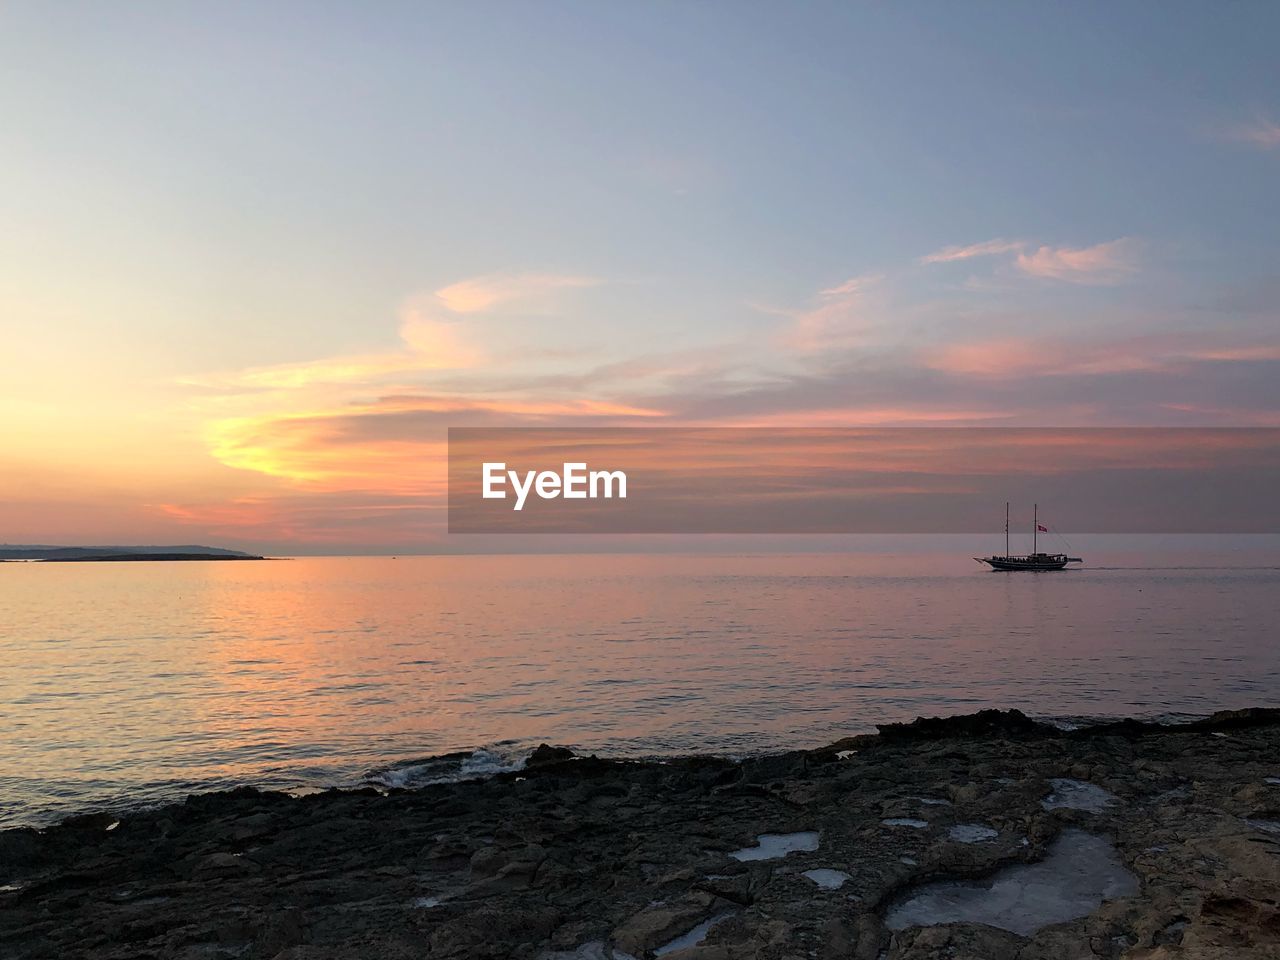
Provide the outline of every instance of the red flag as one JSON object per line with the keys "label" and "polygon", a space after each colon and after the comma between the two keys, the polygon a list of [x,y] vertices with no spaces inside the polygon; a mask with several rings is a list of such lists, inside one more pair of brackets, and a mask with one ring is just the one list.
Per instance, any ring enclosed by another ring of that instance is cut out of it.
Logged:
{"label": "red flag", "polygon": [[1037,528],[1038,532],[1049,532],[1048,528],[1043,525],[1037,523]]}

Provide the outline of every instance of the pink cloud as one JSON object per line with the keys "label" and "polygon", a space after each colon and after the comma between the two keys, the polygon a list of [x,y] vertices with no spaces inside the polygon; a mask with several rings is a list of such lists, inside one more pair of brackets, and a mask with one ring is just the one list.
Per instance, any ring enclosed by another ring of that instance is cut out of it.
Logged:
{"label": "pink cloud", "polygon": [[1082,342],[1024,338],[1004,338],[948,345],[927,352],[923,359],[926,366],[960,376],[984,379],[1012,379],[1037,376],[1094,375],[1146,372],[1171,372],[1186,368],[1189,364],[1212,362],[1280,361],[1280,347],[1266,344],[1214,344],[1199,336],[1133,337],[1126,340]]}
{"label": "pink cloud", "polygon": [[977,257],[996,255],[1022,251],[1026,245],[1019,241],[1009,241],[1001,238],[974,244],[950,246],[920,258],[920,263],[927,264],[944,263],[965,260]]}
{"label": "pink cloud", "polygon": [[1135,270],[1135,243],[1130,239],[1122,238],[1088,247],[1075,248],[1042,246],[1030,253],[1019,253],[1016,259],[1017,268],[1028,275],[1082,284],[1107,285],[1119,282]]}
{"label": "pink cloud", "polygon": [[1018,270],[1027,275],[1084,284],[1107,285],[1119,282],[1135,270],[1136,242],[1127,237],[1083,248],[1056,247],[1045,245],[1032,249],[1022,241],[995,239],[974,244],[947,247],[920,258],[921,265],[956,262],[982,257],[1016,254],[1014,262]]}
{"label": "pink cloud", "polygon": [[1241,124],[1231,128],[1227,132],[1228,139],[1250,144],[1265,149],[1280,147],[1280,124],[1268,117],[1260,116],[1251,123]]}
{"label": "pink cloud", "polygon": [[1014,415],[1005,410],[977,409],[951,409],[919,405],[866,405],[831,408],[794,410],[723,417],[704,424],[713,426],[792,428],[833,427],[948,425],[985,424],[993,421],[1010,419]]}
{"label": "pink cloud", "polygon": [[862,292],[870,285],[883,279],[883,275],[878,275],[855,276],[836,286],[822,290],[819,295],[824,298],[841,297],[851,296]]}
{"label": "pink cloud", "polygon": [[1065,344],[1041,340],[1011,338],[949,345],[933,351],[924,359],[929,367],[962,376],[989,379],[1071,374],[1092,374],[1132,372],[1154,368],[1155,362],[1144,350],[1128,351],[1114,344],[1096,345]]}

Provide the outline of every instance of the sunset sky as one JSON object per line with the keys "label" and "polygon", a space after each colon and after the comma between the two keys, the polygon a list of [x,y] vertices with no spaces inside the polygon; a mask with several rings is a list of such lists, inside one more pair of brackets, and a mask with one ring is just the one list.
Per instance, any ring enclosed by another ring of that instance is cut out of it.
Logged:
{"label": "sunset sky", "polygon": [[266,550],[433,550],[443,537],[445,427],[522,425],[907,426],[1280,426],[1280,7],[1274,4],[546,3],[0,3],[0,436],[0,543],[210,543]]}

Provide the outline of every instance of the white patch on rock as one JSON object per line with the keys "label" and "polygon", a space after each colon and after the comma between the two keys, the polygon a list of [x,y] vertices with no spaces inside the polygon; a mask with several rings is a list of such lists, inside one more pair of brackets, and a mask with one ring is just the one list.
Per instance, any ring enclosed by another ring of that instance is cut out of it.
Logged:
{"label": "white patch on rock", "polygon": [[824,868],[805,871],[802,875],[813,882],[822,889],[831,890],[839,889],[846,882],[850,879],[850,875],[842,871]]}
{"label": "white patch on rock", "polygon": [[998,838],[1000,832],[990,827],[979,824],[959,824],[952,827],[949,832],[950,838],[954,841],[968,844],[992,841]]}
{"label": "white patch on rock", "polygon": [[1074,719],[1063,717],[1051,717],[1045,718],[1043,722],[1057,729],[1068,732],[1080,729],[1082,723]]}
{"label": "white patch on rock", "polygon": [[905,865],[912,866],[917,866],[919,862],[910,857],[904,856],[899,858],[899,862]]}
{"label": "white patch on rock", "polygon": [[1085,916],[1097,909],[1103,901],[1137,893],[1138,879],[1123,865],[1109,840],[1078,830],[1066,830],[1055,840],[1046,858],[1038,863],[1006,867],[986,881],[944,881],[925,884],[890,910],[884,922],[891,931],[909,927],[960,922],[987,924],[1025,937],[1046,926]]}
{"label": "white patch on rock", "polygon": [[1115,795],[1096,785],[1078,780],[1063,778],[1049,780],[1054,792],[1040,802],[1043,809],[1065,808],[1097,813],[1105,810],[1107,806],[1119,800]]}
{"label": "white patch on rock", "polygon": [[1265,783],[1272,785],[1280,785],[1280,777],[1266,777],[1264,780]]}
{"label": "white patch on rock", "polygon": [[915,829],[925,829],[930,825],[927,821],[914,818],[888,818],[881,821],[882,825],[894,827],[907,827]]}
{"label": "white patch on rock", "polygon": [[[712,917],[704,921],[682,935],[658,947],[653,950],[654,955],[659,957],[672,952],[685,949],[701,943],[711,929],[718,924],[733,914],[732,910]],[[614,960],[620,960],[616,956]]]}
{"label": "white patch on rock", "polygon": [[729,856],[740,861],[751,861],[781,858],[792,852],[809,852],[819,849],[819,833],[815,831],[806,831],[787,834],[764,834],[757,837],[757,846],[744,848],[731,852]]}
{"label": "white patch on rock", "polygon": [[430,909],[438,906],[443,902],[441,898],[436,896],[426,896],[416,898],[411,904],[416,908]]}

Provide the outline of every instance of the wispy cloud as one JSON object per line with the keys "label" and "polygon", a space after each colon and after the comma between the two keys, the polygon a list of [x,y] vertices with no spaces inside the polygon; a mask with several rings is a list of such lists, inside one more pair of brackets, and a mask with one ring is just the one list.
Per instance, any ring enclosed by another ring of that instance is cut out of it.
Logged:
{"label": "wispy cloud", "polygon": [[449,311],[459,314],[467,314],[489,310],[508,303],[528,303],[560,290],[595,286],[603,282],[595,277],[533,273],[496,273],[463,280],[435,291],[434,298]]}
{"label": "wispy cloud", "polygon": [[271,413],[215,421],[208,429],[209,452],[224,465],[286,480],[293,486],[319,491],[369,491],[402,496],[443,496],[444,490],[445,430],[450,425],[604,423],[663,416],[662,410],[600,400],[568,399],[559,401],[518,398],[469,398],[457,396],[395,395],[364,403],[351,403],[323,410]]}
{"label": "wispy cloud", "polygon": [[1005,254],[1023,251],[1026,245],[1022,242],[997,239],[968,245],[949,246],[920,258],[920,264],[933,264],[960,261],[980,257]]}
{"label": "wispy cloud", "polygon": [[911,286],[925,270],[914,264],[820,284],[800,303],[759,309],[775,318],[768,333],[748,324],[716,343],[672,344],[665,352],[624,356],[562,349],[555,323],[523,324],[528,313],[573,319],[572,292],[597,282],[588,278],[526,273],[492,274],[455,283],[410,299],[397,318],[398,344],[389,349],[244,370],[205,379],[206,449],[245,496],[221,513],[210,499],[164,496],[168,520],[297,539],[363,537],[397,543],[410,526],[418,540],[438,534],[445,491],[445,430],[450,426],[681,424],[745,426],[1176,423],[1183,415],[1207,423],[1255,422],[1272,401],[1279,351],[1255,328],[1174,333],[1155,317],[1140,337],[1116,309],[1117,329],[1101,332],[1102,314],[1091,314],[1093,334],[1060,322],[1076,305],[1067,289],[1047,309],[1037,291],[1043,283],[1102,284],[1118,282],[1136,269],[1138,242],[1124,239],[1078,248],[999,240],[939,250],[920,261],[933,265],[995,257],[992,277],[1002,282],[999,304],[950,288],[943,298],[931,284],[923,300]]}
{"label": "wispy cloud", "polygon": [[[497,357],[489,347],[495,328],[488,323],[505,305],[538,311],[554,309],[556,293],[599,283],[589,277],[506,272],[468,279],[410,299],[399,313],[399,348],[286,363],[185,379],[207,392],[194,404],[209,416],[205,431],[207,450],[218,463],[313,492],[377,492],[396,497],[437,497],[443,495],[444,428],[464,423],[623,419],[662,416],[663,410],[628,403],[533,371],[548,361],[541,351],[510,348]],[[497,368],[510,367],[505,385]],[[243,516],[255,516],[257,504]]]}
{"label": "wispy cloud", "polygon": [[1018,271],[1028,276],[1092,285],[1109,285],[1119,282],[1136,270],[1137,242],[1129,238],[1122,238],[1082,248],[1042,245],[1037,247],[1022,241],[996,239],[973,244],[947,247],[920,258],[919,262],[925,265],[949,263],[984,257],[1014,255],[1013,264]]}
{"label": "wispy cloud", "polygon": [[1224,132],[1226,139],[1248,144],[1264,149],[1272,149],[1280,147],[1280,124],[1268,116],[1260,115],[1252,121],[1228,127]]}
{"label": "wispy cloud", "polygon": [[1088,247],[1077,248],[1042,246],[1031,252],[1019,253],[1015,262],[1020,271],[1032,276],[1088,285],[1109,285],[1121,282],[1136,270],[1136,242],[1126,237]]}
{"label": "wispy cloud", "polygon": [[400,311],[398,331],[401,342],[400,349],[255,367],[239,371],[182,378],[182,384],[217,390],[291,390],[314,385],[375,384],[389,377],[403,377],[425,372],[468,370],[493,363],[490,353],[468,326],[469,322],[510,303],[545,309],[553,292],[596,285],[603,281],[588,277],[530,273],[492,274],[466,280],[409,299]]}
{"label": "wispy cloud", "polygon": [[184,377],[178,381],[184,385],[224,392],[297,390],[308,387],[375,383],[388,378],[429,371],[459,370],[479,366],[486,361],[486,352],[468,337],[460,324],[454,320],[432,316],[409,304],[403,309],[399,329],[402,345],[400,349],[378,353],[357,354],[254,367],[245,370]]}
{"label": "wispy cloud", "polygon": [[820,290],[809,306],[790,310],[757,307],[755,308],[787,318],[790,322],[780,335],[779,343],[784,349],[802,354],[848,346],[864,336],[871,319],[865,307],[866,293],[885,278],[880,274],[852,277],[832,287]]}
{"label": "wispy cloud", "polygon": [[486,352],[476,341],[474,336],[468,336],[461,322],[450,318],[443,318],[419,302],[410,301],[402,310],[399,333],[413,360],[414,368],[429,370],[475,368],[486,360]]}
{"label": "wispy cloud", "polygon": [[875,274],[852,277],[833,287],[821,290],[819,296],[826,298],[835,298],[851,296],[863,292],[871,285],[884,279],[884,274]]}

